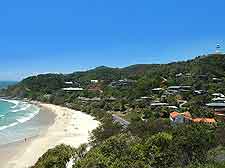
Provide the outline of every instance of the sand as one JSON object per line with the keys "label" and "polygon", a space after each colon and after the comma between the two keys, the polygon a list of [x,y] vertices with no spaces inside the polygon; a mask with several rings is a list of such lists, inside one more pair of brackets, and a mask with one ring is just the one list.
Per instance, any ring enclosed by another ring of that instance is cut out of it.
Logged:
{"label": "sand", "polygon": [[[46,104],[35,102],[39,106],[50,111],[56,115],[55,119],[52,125],[50,125],[46,131],[37,137],[28,140],[28,142],[21,142],[15,147],[9,145],[12,150],[14,149],[15,154],[12,156],[4,167],[7,168],[26,168],[35,164],[40,157],[49,149],[53,148],[58,145],[64,143],[62,144],[70,145],[73,147],[78,147],[84,143],[88,143],[90,132],[97,127],[100,123],[91,116],[84,113],[63,107],[50,104]],[[1,154],[2,156],[2,151]]]}

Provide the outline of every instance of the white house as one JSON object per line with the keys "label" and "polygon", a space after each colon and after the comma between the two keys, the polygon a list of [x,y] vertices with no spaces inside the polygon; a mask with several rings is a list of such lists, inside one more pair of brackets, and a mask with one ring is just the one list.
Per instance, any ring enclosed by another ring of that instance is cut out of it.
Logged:
{"label": "white house", "polygon": [[81,88],[76,88],[71,87],[67,88],[62,88],[62,90],[67,91],[83,91],[85,89]]}

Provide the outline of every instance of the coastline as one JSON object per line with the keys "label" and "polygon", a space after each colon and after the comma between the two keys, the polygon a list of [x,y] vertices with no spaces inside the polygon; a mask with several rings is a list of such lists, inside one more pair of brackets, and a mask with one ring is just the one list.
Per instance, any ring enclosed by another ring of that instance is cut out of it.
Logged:
{"label": "coastline", "polygon": [[42,111],[41,113],[48,112],[52,115],[54,115],[54,118],[44,117],[46,123],[47,121],[49,125],[44,129],[42,130],[38,136],[30,138],[27,142],[22,141],[7,145],[3,147],[0,147],[0,155],[6,156],[0,160],[5,159],[3,163],[5,162],[4,168],[25,168],[34,165],[41,156],[49,149],[53,148],[58,145],[63,144],[69,145],[73,147],[78,147],[82,144],[88,142],[89,137],[89,133],[99,125],[99,122],[93,119],[93,117],[82,112],[73,110],[68,108],[55,105],[51,104],[39,103],[41,102],[30,102],[40,107]]}

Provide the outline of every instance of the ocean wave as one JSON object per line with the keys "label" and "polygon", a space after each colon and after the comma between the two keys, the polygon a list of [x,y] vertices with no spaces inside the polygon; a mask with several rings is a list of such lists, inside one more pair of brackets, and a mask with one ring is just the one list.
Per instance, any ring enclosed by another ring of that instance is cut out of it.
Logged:
{"label": "ocean wave", "polygon": [[17,119],[16,119],[19,123],[23,123],[28,121],[35,117],[39,112],[39,109],[36,110],[32,113],[28,114],[27,116],[23,116]]}
{"label": "ocean wave", "polygon": [[0,115],[0,118],[2,118],[6,115]]}
{"label": "ocean wave", "polygon": [[31,104],[25,104],[21,105],[21,107],[17,109],[11,111],[11,112],[15,112],[24,111],[31,107]]}
{"label": "ocean wave", "polygon": [[0,127],[0,131],[8,128],[11,127],[15,126],[19,124],[18,122],[15,122],[8,125],[4,126],[2,126]]}
{"label": "ocean wave", "polygon": [[20,101],[16,100],[12,100],[4,99],[0,98],[0,101],[3,101],[8,102],[13,104],[15,105],[10,108],[15,108],[19,105]]}

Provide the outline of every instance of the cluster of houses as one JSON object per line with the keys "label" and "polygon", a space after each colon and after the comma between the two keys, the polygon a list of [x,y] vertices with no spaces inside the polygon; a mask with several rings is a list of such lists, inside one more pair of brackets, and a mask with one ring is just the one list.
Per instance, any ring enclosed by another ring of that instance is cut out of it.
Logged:
{"label": "cluster of houses", "polygon": [[[175,95],[179,93],[186,92],[192,92],[194,96],[195,95],[202,95],[207,93],[207,91],[203,90],[193,90],[192,86],[186,85],[180,85],[176,86],[170,86],[167,88],[153,88],[152,91],[153,93],[162,95],[161,96],[161,101],[152,100],[150,101],[151,97],[146,96],[136,100],[148,100],[148,103],[149,101],[151,107],[155,108],[156,107],[166,107],[176,111],[174,112],[170,113],[170,119],[172,123],[207,123],[212,124],[216,122],[217,121],[213,118],[192,118],[191,114],[188,112],[181,113],[177,112],[177,110],[187,103],[188,102],[184,100],[180,100],[178,103],[178,107],[169,104],[164,102],[165,98],[169,95]],[[216,93],[212,94],[213,98],[210,103],[206,104],[207,108],[211,108],[216,112],[214,113],[217,119],[225,121],[225,96],[221,93]],[[86,90],[98,92],[102,93],[101,86],[99,80],[92,79],[94,80],[89,80],[90,84],[86,89],[80,87],[79,83],[70,81],[65,82],[65,87],[61,89],[68,92],[69,92]],[[135,80],[124,79],[122,80],[118,80],[112,82],[108,85],[115,88],[118,87],[129,86],[133,85],[136,81]],[[85,102],[92,101],[100,101],[101,99],[102,98],[94,97],[95,98],[78,97],[78,100],[85,101]],[[191,77],[191,73],[185,73],[187,74],[178,73],[180,74],[176,74],[176,78],[184,76],[187,77]],[[214,78],[211,80],[218,82],[222,81],[221,80],[220,78]],[[113,96],[108,100],[116,100]],[[167,81],[167,79],[163,78],[163,81]],[[206,76],[202,76],[202,78],[204,77]]]}

